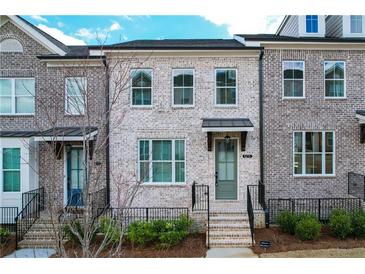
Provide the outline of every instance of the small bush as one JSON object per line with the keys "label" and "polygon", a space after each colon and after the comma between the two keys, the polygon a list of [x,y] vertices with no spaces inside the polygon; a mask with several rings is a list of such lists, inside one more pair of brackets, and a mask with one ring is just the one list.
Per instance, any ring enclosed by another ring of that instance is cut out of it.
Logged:
{"label": "small bush", "polygon": [[1,227],[0,228],[0,245],[6,244],[10,237],[10,233],[8,229]]}
{"label": "small bush", "polygon": [[[83,238],[84,240],[84,227],[82,226],[80,221],[75,221],[70,224],[67,224],[63,226],[63,230],[64,234],[74,245],[81,246],[81,243],[79,238],[77,235],[78,233],[82,240]],[[96,230],[91,237],[91,242],[94,242],[96,237]],[[74,232],[75,230],[75,234]]]}
{"label": "small bush", "polygon": [[127,239],[131,242],[133,246],[136,245],[142,247],[151,242],[155,241],[157,238],[157,234],[154,230],[153,224],[148,222],[136,221],[131,224],[128,228],[127,235]]}
{"label": "small bush", "polygon": [[355,212],[352,217],[352,227],[354,236],[358,238],[365,238],[365,212],[361,210],[356,212]]}
{"label": "small bush", "polygon": [[100,218],[99,225],[99,229],[101,233],[103,233],[106,240],[109,244],[115,244],[119,242],[121,236],[121,232],[117,225],[117,222],[111,218],[106,216],[102,216],[104,217]]}
{"label": "small bush", "polygon": [[293,235],[295,234],[295,227],[297,223],[299,220],[298,216],[294,213],[287,211],[286,211],[279,213],[277,221],[279,225],[281,230],[286,233]]}
{"label": "small bush", "polygon": [[344,239],[352,233],[352,224],[351,215],[347,211],[341,210],[333,210],[330,216],[329,221],[329,225],[331,232],[333,236],[340,239]]}
{"label": "small bush", "polygon": [[320,237],[322,225],[319,222],[313,215],[307,214],[301,214],[303,215],[299,216],[299,220],[296,225],[295,228],[295,234],[300,240],[305,241],[312,240],[316,240]]}
{"label": "small bush", "polygon": [[187,237],[189,233],[187,231],[181,230],[170,230],[172,231],[167,231],[162,233],[159,237],[159,242],[156,246],[160,249],[167,249],[178,244],[182,241]]}

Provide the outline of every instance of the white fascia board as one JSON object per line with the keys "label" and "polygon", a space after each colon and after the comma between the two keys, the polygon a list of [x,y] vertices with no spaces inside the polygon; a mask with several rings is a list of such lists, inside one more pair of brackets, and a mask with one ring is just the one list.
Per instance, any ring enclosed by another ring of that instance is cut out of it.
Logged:
{"label": "white fascia board", "polygon": [[38,41],[43,45],[49,50],[53,52],[62,56],[63,56],[67,53],[65,51],[58,47],[53,43],[38,32],[25,23],[20,19],[16,16],[12,15],[8,16],[16,26],[17,26],[33,38]]}
{"label": "white fascia board", "polygon": [[250,132],[254,130],[254,127],[204,127],[203,129],[202,127],[202,132],[237,132],[250,131]]}
{"label": "white fascia board", "polygon": [[41,60],[47,64],[47,67],[95,67],[104,66],[101,60],[80,59],[72,59],[62,60],[57,59],[53,60]]}

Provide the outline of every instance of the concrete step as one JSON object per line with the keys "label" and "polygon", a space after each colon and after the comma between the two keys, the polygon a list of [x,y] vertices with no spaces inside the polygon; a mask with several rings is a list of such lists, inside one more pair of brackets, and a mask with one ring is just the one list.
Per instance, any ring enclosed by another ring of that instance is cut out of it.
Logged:
{"label": "concrete step", "polygon": [[213,231],[214,230],[232,230],[232,231],[249,229],[249,223],[244,222],[240,223],[230,223],[218,222],[216,223],[210,223],[209,226],[209,230]]}
{"label": "concrete step", "polygon": [[211,211],[210,214],[210,216],[245,216],[249,214],[246,212],[236,212],[226,211],[228,212],[222,211]]}
{"label": "concrete step", "polygon": [[213,231],[209,231],[209,237],[212,238],[237,238],[241,237],[242,238],[251,237],[251,234],[249,230],[244,230],[228,231],[230,230],[222,231],[215,230]]}
{"label": "concrete step", "polygon": [[247,247],[251,246],[251,238],[243,239],[211,239],[209,240],[209,244],[210,248],[215,247],[229,248],[236,247]]}
{"label": "concrete step", "polygon": [[213,215],[215,216],[210,216],[210,221],[212,222],[216,221],[229,222],[239,222],[241,221],[248,222],[248,216],[244,215],[235,215],[225,216],[227,215],[222,216],[218,215]]}
{"label": "concrete step", "polygon": [[[18,245],[19,248],[56,248],[57,246],[57,242],[54,240],[29,240],[23,239]],[[65,240],[64,243],[66,242]]]}

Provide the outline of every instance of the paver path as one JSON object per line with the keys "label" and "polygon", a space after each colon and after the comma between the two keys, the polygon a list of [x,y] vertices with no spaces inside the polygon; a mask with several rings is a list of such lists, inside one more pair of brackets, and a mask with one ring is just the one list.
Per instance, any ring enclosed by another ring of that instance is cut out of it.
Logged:
{"label": "paver path", "polygon": [[24,249],[19,249],[7,256],[4,257],[7,258],[48,258],[52,255],[56,253],[57,252],[53,249],[43,249],[39,248],[39,249],[26,248]]}

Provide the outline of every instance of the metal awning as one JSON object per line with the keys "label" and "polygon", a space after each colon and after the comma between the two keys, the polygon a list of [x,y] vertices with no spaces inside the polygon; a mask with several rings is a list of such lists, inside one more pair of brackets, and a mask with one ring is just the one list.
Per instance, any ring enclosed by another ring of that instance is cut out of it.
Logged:
{"label": "metal awning", "polygon": [[10,131],[6,130],[8,131],[0,131],[0,137],[7,138],[29,138],[39,133],[36,131]]}
{"label": "metal awning", "polygon": [[35,137],[34,141],[77,141],[90,140],[94,139],[94,136],[97,135],[98,131],[97,127],[56,127],[38,133]]}
{"label": "metal awning", "polygon": [[247,118],[215,118],[211,119],[203,119],[202,126],[202,131],[205,132],[242,132],[253,131],[254,127],[251,121]]}
{"label": "metal awning", "polygon": [[357,110],[356,113],[356,118],[358,118],[360,123],[361,124],[365,124],[365,110]]}

